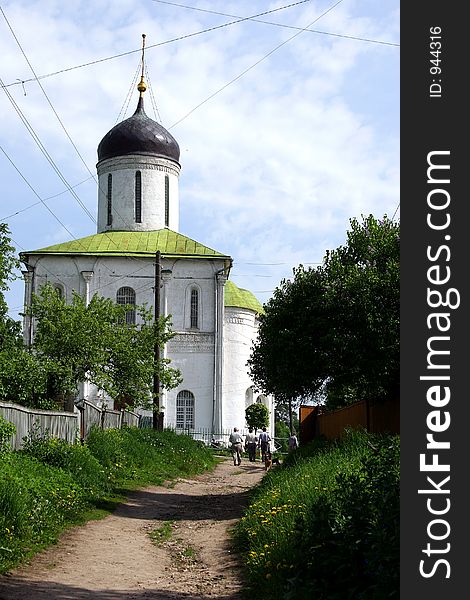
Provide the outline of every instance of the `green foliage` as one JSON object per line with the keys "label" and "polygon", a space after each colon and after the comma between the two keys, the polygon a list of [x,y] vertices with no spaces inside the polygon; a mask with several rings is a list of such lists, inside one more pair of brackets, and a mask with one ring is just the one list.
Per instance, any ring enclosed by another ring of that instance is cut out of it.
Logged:
{"label": "green foliage", "polygon": [[11,446],[11,437],[15,434],[16,430],[15,425],[6,420],[1,414],[0,416],[0,454],[9,450]]}
{"label": "green foliage", "polygon": [[264,427],[268,427],[269,423],[269,410],[264,404],[260,403],[255,403],[247,407],[245,411],[245,419],[248,427],[252,427],[255,431]]}
{"label": "green foliage", "polygon": [[17,356],[22,353],[21,327],[20,323],[15,321],[8,316],[8,308],[4,297],[4,293],[9,287],[9,282],[15,279],[14,271],[19,265],[18,261],[15,256],[15,249],[11,246],[8,227],[4,223],[0,223],[0,400],[4,400],[15,401],[15,394],[10,398],[9,388],[17,385],[17,378],[24,378],[22,371],[17,364]]}
{"label": "green foliage", "polygon": [[4,352],[0,352],[0,401],[11,402],[26,406],[40,408],[57,407],[57,403],[47,405],[48,383],[52,373],[57,373],[56,365],[50,361],[42,359],[27,351],[21,344]]}
{"label": "green foliage", "polygon": [[87,445],[75,444],[70,444],[65,440],[51,437],[47,431],[40,434],[33,429],[23,441],[21,453],[35,458],[42,463],[61,469],[72,475],[74,480],[87,495],[88,501],[96,500],[111,492],[111,484],[104,468],[92,454]]}
{"label": "green foliage", "polygon": [[93,507],[99,506],[113,494],[120,494],[123,489],[156,484],[181,476],[193,475],[213,467],[215,460],[211,452],[200,442],[193,441],[189,436],[177,434],[171,431],[140,430],[136,428],[127,428],[122,430],[93,430],[87,443],[70,445],[47,435],[39,437],[36,432],[30,432],[21,451],[0,453],[0,574],[4,572],[41,548],[55,542],[62,530],[71,524],[83,521]]}
{"label": "green foliage", "polygon": [[190,436],[177,434],[169,429],[161,432],[151,429],[141,429],[129,427],[121,430],[93,428],[87,439],[87,445],[92,453],[105,468],[114,483],[134,482],[140,485],[153,484],[161,484],[164,480],[173,478],[180,474],[191,475],[212,467],[215,463],[213,455],[202,442],[193,441]]}
{"label": "green foliage", "polygon": [[138,315],[138,324],[126,324],[125,315],[129,308],[95,294],[88,304],[79,294],[74,292],[71,304],[67,304],[51,285],[47,284],[41,288],[39,295],[34,295],[30,311],[37,323],[34,341],[34,351],[39,360],[48,362],[48,389],[50,398],[75,396],[79,381],[87,379],[124,405],[131,406],[149,406],[151,402],[154,370],[159,373],[161,383],[164,388],[170,389],[182,381],[179,371],[168,366],[168,361],[163,360],[154,365],[154,348],[156,343],[161,347],[174,335],[169,329],[170,323],[168,318],[161,318],[155,326],[151,313],[145,306],[134,307]]}
{"label": "green foliage", "polygon": [[288,439],[290,435],[289,427],[285,423],[281,421],[275,421],[275,437],[280,446],[279,450],[284,453],[288,453]]}
{"label": "green foliage", "polygon": [[362,399],[378,400],[397,397],[399,380],[399,226],[386,217],[379,221],[371,215],[359,222],[352,218],[346,245],[327,253],[321,266],[307,269],[301,266],[295,269],[293,280],[283,280],[270,299],[264,306],[264,314],[260,315],[259,336],[248,362],[253,380],[264,392],[273,394],[282,401],[301,397],[319,400],[326,394],[328,408],[338,407]]}
{"label": "green foliage", "polygon": [[304,519],[298,521],[299,546],[304,556],[308,556],[307,568],[291,581],[287,597],[298,597],[296,589],[306,589],[304,598],[339,599],[347,597],[363,600],[379,600],[399,598],[399,439],[389,439],[374,442],[377,449],[371,451],[363,458],[359,469],[351,473],[338,473],[336,480],[336,486],[331,494],[318,499]]}
{"label": "green foliage", "polygon": [[275,600],[331,600],[353,598],[359,600],[381,600],[387,598],[398,598],[399,547],[399,444],[397,438],[372,436],[364,432],[350,431],[345,438],[333,443],[323,439],[304,446],[287,457],[280,469],[271,470],[258,487],[244,516],[235,529],[235,537],[246,567],[252,593],[266,595]]}
{"label": "green foliage", "polygon": [[56,541],[59,534],[66,524],[77,522],[77,516],[83,513],[88,504],[84,491],[73,480],[72,476],[61,469],[48,466],[33,458],[14,452],[0,455],[0,572],[4,572],[11,566],[16,564],[24,557]]}

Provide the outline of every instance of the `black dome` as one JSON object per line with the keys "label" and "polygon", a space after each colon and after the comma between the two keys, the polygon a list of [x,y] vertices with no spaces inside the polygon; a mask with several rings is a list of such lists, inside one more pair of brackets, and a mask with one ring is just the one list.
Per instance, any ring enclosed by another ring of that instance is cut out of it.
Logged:
{"label": "black dome", "polygon": [[178,162],[180,155],[179,145],[170,133],[161,125],[147,116],[144,110],[142,97],[141,97],[134,115],[113,127],[102,139],[98,147],[98,161],[129,154],[139,154],[164,157]]}

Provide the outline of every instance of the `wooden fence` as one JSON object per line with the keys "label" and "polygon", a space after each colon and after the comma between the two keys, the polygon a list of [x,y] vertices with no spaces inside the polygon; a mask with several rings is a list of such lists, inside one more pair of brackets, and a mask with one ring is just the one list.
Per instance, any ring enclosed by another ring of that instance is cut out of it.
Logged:
{"label": "wooden fence", "polygon": [[302,444],[312,440],[316,436],[322,435],[330,439],[340,438],[347,428],[363,428],[373,433],[385,433],[400,434],[400,404],[399,400],[373,403],[361,401],[335,411],[321,413],[321,406],[301,406],[299,411],[300,431],[299,437]]}
{"label": "wooden fence", "polygon": [[84,407],[78,413],[32,409],[17,404],[0,402],[0,415],[15,425],[16,430],[11,442],[12,448],[16,450],[22,447],[23,438],[33,431],[37,431],[38,435],[43,435],[47,431],[50,436],[64,439],[70,443],[74,443],[79,437],[85,440],[94,424],[102,429],[115,428],[120,428],[124,426],[139,426],[140,415],[129,411],[117,411],[109,410],[105,407],[101,408],[85,400]]}
{"label": "wooden fence", "polygon": [[16,431],[12,438],[11,444],[13,449],[18,449],[22,446],[23,438],[33,431],[43,432],[47,430],[51,436],[67,440],[69,443],[73,443],[77,438],[77,434],[79,425],[78,418],[78,414],[69,412],[57,412],[34,409],[30,409],[23,406],[11,403],[6,403],[0,402],[0,413],[6,420],[15,425]]}

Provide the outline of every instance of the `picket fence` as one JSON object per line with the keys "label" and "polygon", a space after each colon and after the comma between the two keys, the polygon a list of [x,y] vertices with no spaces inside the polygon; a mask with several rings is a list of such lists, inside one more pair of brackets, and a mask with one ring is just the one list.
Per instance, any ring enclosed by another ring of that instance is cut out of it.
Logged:
{"label": "picket fence", "polygon": [[79,437],[86,439],[93,425],[104,429],[113,428],[120,428],[124,426],[139,426],[140,415],[129,411],[116,411],[110,410],[105,407],[101,408],[85,400],[83,409],[78,412],[50,411],[29,408],[12,403],[0,402],[0,414],[7,421],[15,425],[16,431],[11,440],[11,447],[15,450],[22,448],[24,438],[34,432],[38,435],[42,435],[46,432],[52,437],[63,439],[70,443],[74,443]]}

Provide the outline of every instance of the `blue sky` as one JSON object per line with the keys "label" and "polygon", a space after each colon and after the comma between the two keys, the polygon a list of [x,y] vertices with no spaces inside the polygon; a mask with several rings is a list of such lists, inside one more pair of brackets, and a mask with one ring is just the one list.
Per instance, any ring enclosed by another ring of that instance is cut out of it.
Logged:
{"label": "blue sky", "polygon": [[[327,250],[343,244],[350,219],[369,214],[399,218],[399,1],[310,0],[257,18],[270,23],[246,20],[203,33],[199,32],[294,3],[281,0],[181,0],[180,6],[153,0],[66,1],[44,0],[3,0],[0,15],[0,76],[4,86],[0,99],[0,171],[1,183],[0,220],[7,222],[18,253],[96,233],[97,186],[95,180],[98,142],[117,121],[132,115],[138,99],[133,80],[139,68],[141,35],[146,34],[146,60],[150,86],[145,98],[146,114],[162,123],[177,140],[181,148],[180,205],[180,232],[235,259],[230,278],[265,302],[282,279],[291,277],[293,266],[319,264]],[[6,295],[12,318],[22,311],[23,285],[19,279]],[[35,143],[37,139],[56,165],[58,174]],[[27,120],[29,131],[17,113]]]}

